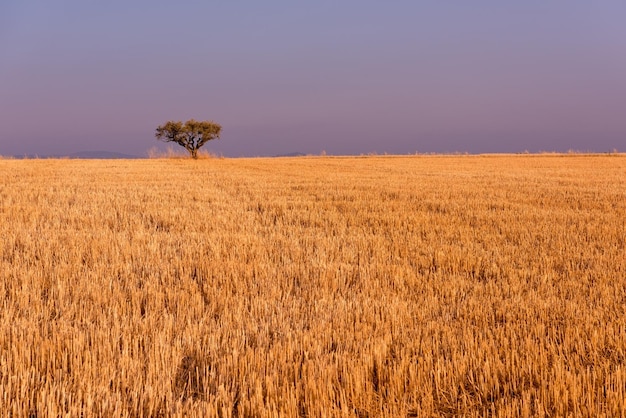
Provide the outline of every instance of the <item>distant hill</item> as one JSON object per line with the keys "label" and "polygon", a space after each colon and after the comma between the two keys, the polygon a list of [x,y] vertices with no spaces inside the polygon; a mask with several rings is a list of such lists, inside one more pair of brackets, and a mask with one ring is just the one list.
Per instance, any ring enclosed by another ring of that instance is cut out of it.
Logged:
{"label": "distant hill", "polygon": [[107,151],[83,151],[70,154],[54,155],[42,155],[36,154],[16,155],[9,158],[22,159],[68,159],[66,158],[73,159],[138,159],[145,158],[134,155]]}
{"label": "distant hill", "polygon": [[70,159],[135,159],[142,158],[135,155],[125,154],[116,152],[102,151],[81,151],[83,152],[78,152],[67,155]]}
{"label": "distant hill", "polygon": [[299,152],[293,152],[291,153],[276,155],[273,157],[297,157],[306,156],[306,154]]}

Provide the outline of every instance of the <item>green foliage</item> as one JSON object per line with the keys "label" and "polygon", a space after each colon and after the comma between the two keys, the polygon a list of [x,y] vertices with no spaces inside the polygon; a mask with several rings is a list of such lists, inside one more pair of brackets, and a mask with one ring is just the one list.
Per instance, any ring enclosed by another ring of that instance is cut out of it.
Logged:
{"label": "green foliage", "polygon": [[156,128],[155,137],[165,142],[173,142],[178,144],[188,150],[193,158],[196,159],[198,155],[197,153],[199,148],[209,141],[220,137],[221,129],[221,125],[212,121],[198,121],[191,119],[184,123],[181,121],[169,121],[164,124]]}

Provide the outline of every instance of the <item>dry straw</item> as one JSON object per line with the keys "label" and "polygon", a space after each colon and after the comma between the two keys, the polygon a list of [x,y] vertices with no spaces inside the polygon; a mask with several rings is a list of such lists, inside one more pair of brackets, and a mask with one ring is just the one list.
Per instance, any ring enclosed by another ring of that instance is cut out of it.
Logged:
{"label": "dry straw", "polygon": [[626,412],[626,158],[619,156],[498,156],[239,159],[98,161],[56,160],[0,160],[0,416],[221,416],[226,417],[287,416],[623,416]]}

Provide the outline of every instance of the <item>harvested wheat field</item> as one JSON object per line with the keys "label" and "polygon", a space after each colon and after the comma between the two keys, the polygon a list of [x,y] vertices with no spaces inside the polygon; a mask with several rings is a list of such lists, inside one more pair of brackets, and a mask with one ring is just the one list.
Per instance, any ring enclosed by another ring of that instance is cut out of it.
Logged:
{"label": "harvested wheat field", "polygon": [[0,160],[0,417],[112,416],[127,417],[188,416],[253,417],[622,416],[626,414],[626,155],[523,155],[513,156],[312,157],[308,158],[103,160]]}

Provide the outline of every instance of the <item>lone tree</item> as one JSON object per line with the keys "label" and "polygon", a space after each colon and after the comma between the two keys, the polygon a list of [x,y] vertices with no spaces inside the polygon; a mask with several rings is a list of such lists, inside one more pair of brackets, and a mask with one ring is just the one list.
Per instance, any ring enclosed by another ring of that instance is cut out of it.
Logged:
{"label": "lone tree", "polygon": [[164,124],[156,128],[155,137],[159,140],[166,142],[174,142],[188,150],[194,159],[198,159],[198,149],[203,146],[206,142],[220,137],[222,126],[212,121],[198,121],[191,119],[184,123],[181,121],[169,121]]}

